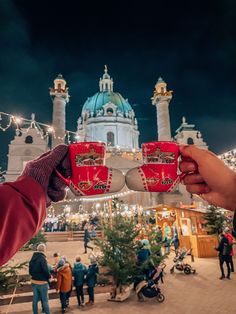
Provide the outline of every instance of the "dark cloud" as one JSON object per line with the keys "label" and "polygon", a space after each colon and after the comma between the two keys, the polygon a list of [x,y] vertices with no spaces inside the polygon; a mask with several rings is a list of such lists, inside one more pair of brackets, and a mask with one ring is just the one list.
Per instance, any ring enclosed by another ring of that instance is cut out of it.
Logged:
{"label": "dark cloud", "polygon": [[[31,0],[0,1],[0,91],[1,95],[0,110],[29,117],[32,111],[36,113],[36,119],[42,122],[51,123],[52,105],[48,91],[49,86],[52,86],[54,77],[59,73],[63,74],[69,85],[71,98],[67,108],[67,129],[76,130],[76,122],[86,98],[98,91],[98,81],[103,71],[103,65],[108,63],[110,75],[114,78],[114,89],[122,94],[133,106],[138,119],[140,134],[140,142],[156,139],[156,109],[151,103],[151,98],[156,81],[160,75],[167,81],[169,88],[174,90],[173,99],[170,105],[170,114],[173,134],[180,124],[182,116],[186,116],[188,121],[195,124],[202,133],[205,140],[214,151],[218,152],[233,147],[236,121],[236,75],[236,3],[232,0],[200,1],[196,2],[186,1],[149,1],[145,2],[129,1],[106,1],[98,2],[66,1],[50,1],[37,3]],[[9,142],[14,132],[1,133],[0,137],[2,145],[0,162],[5,161]]]}

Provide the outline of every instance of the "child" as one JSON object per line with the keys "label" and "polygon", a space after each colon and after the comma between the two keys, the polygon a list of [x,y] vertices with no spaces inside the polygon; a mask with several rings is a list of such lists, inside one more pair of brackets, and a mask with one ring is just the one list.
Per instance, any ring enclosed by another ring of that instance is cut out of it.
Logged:
{"label": "child", "polygon": [[67,263],[66,263],[64,259],[62,259],[58,262],[57,275],[57,292],[59,292],[60,296],[61,305],[62,311],[62,313],[65,313],[66,309],[68,306],[68,294],[70,293],[72,285],[72,273],[70,265]]}
{"label": "child", "polygon": [[74,284],[76,288],[77,299],[78,301],[78,306],[84,306],[84,300],[83,285],[85,280],[85,276],[87,272],[87,267],[83,264],[81,263],[81,259],[78,255],[76,258],[76,262],[74,264],[73,272],[74,280]]}
{"label": "child", "polygon": [[85,304],[88,305],[93,305],[94,303],[94,288],[96,284],[97,280],[97,275],[99,271],[98,265],[97,264],[97,260],[95,256],[93,255],[92,254],[90,258],[91,266],[90,264],[87,273],[86,280],[88,288],[89,301]]}

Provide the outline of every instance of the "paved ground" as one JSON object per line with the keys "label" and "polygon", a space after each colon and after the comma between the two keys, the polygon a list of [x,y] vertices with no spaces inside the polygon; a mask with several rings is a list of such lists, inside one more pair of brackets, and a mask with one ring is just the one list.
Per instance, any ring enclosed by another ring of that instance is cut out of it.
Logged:
{"label": "paved ground", "polygon": [[[161,289],[166,298],[165,302],[161,304],[152,299],[146,299],[144,303],[139,303],[134,295],[128,300],[122,303],[107,302],[108,294],[95,295],[96,304],[92,307],[83,309],[83,312],[87,312],[91,314],[144,314],[148,313],[177,314],[232,314],[236,313],[236,274],[232,274],[232,280],[219,280],[218,260],[216,258],[208,259],[195,259],[194,266],[197,270],[197,274],[188,276],[181,273],[169,274],[169,269],[172,262],[172,258],[167,259],[167,270],[163,285],[161,285]],[[48,243],[48,255],[50,256],[55,251],[59,251],[67,256],[71,263],[76,254],[80,253],[85,263],[88,261],[87,256],[82,254],[83,250],[82,243],[68,242],[64,243]],[[17,314],[22,313],[27,314],[32,313],[30,303],[11,305],[9,312]],[[60,313],[60,305],[59,300],[51,300],[50,305],[52,314]],[[20,261],[31,257],[32,252],[18,252],[14,258],[14,261]],[[81,310],[76,307],[76,299],[72,298],[69,313],[79,313]],[[6,313],[8,307],[4,306],[0,307],[1,313]]]}

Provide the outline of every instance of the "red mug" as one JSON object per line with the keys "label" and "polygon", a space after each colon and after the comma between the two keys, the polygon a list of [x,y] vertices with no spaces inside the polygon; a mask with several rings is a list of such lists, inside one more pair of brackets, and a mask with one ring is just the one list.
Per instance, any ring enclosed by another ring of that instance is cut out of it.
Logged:
{"label": "red mug", "polygon": [[105,143],[101,142],[81,142],[77,143],[71,144],[68,147],[68,151],[70,162],[72,175],[68,178],[63,177],[61,173],[56,169],[56,173],[60,178],[72,191],[75,195],[82,196],[102,194],[111,192],[116,192],[120,190],[124,186],[125,182],[122,172],[116,169],[109,168],[104,166],[105,158]]}
{"label": "red mug", "polygon": [[142,148],[143,160],[144,164],[142,166],[129,170],[126,176],[126,183],[129,188],[133,190],[139,191],[156,192],[172,192],[175,188],[179,182],[181,175],[177,174],[178,169],[179,147],[175,142],[167,141],[160,141],[158,142],[150,142],[142,144]]}

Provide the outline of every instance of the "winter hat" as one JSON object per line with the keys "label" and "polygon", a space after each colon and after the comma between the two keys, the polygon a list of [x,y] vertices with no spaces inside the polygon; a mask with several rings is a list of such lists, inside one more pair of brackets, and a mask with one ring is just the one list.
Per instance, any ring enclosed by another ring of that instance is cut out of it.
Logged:
{"label": "winter hat", "polygon": [[229,233],[230,231],[230,230],[227,226],[224,230],[224,233]]}
{"label": "winter hat", "polygon": [[42,252],[44,252],[45,254],[46,250],[46,245],[42,243],[37,246],[37,251]]}
{"label": "winter hat", "polygon": [[65,260],[64,259],[60,259],[58,263],[58,267],[61,267],[65,265]]}
{"label": "winter hat", "polygon": [[143,245],[149,245],[149,241],[150,240],[144,239],[141,241]]}

